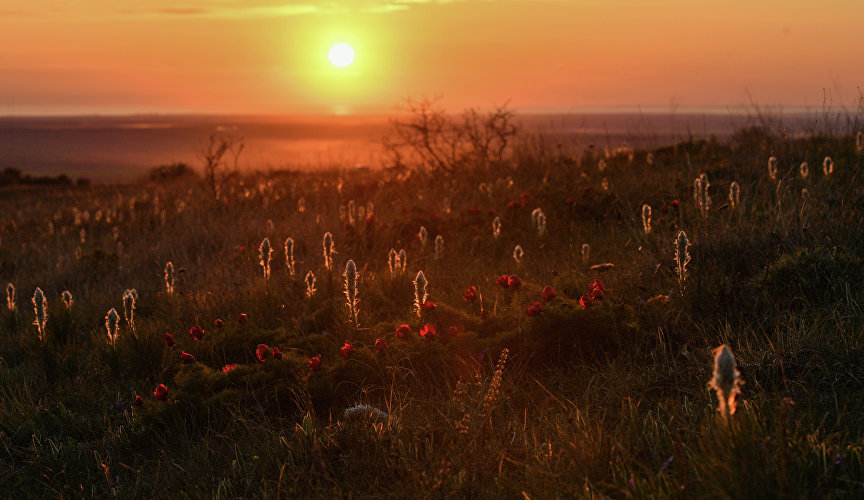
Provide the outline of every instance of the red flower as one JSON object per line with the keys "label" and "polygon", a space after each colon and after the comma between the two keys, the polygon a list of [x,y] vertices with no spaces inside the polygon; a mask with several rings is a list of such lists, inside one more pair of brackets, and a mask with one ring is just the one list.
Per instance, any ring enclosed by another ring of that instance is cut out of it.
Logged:
{"label": "red flower", "polygon": [[269,354],[272,354],[268,346],[264,344],[259,344],[256,349],[256,355],[259,361],[264,362]]}
{"label": "red flower", "polygon": [[340,350],[340,354],[343,359],[348,359],[355,350],[355,349],[350,343],[346,341],[344,345]]}
{"label": "red flower", "polygon": [[507,285],[510,290],[515,292],[522,284],[522,280],[516,275],[512,275],[508,277]]}
{"label": "red flower", "polygon": [[214,325],[218,328],[222,328],[224,325],[223,321],[220,319],[218,318],[214,321]]}
{"label": "red flower", "polygon": [[382,338],[378,338],[375,341],[374,347],[375,345],[376,352],[380,352],[385,349],[387,345],[386,341]]}
{"label": "red flower", "polygon": [[468,303],[473,303],[477,298],[477,291],[476,286],[471,286],[466,289],[463,295],[463,299]]}
{"label": "red flower", "polygon": [[572,205],[575,203],[575,199],[572,197],[568,197],[566,200],[566,204],[571,205]]}
{"label": "red flower", "polygon": [[452,337],[458,336],[459,332],[459,328],[456,326],[450,326],[448,330],[448,335]]}
{"label": "red flower", "polygon": [[374,222],[374,214],[367,214],[365,218],[365,223],[368,225],[372,225]]}
{"label": "red flower", "polygon": [[524,204],[527,204],[530,198],[529,192],[527,191],[523,191],[520,196]]}
{"label": "red flower", "polygon": [[496,283],[503,288],[508,288],[508,280],[509,276],[507,275],[501,275],[496,279]]}
{"label": "red flower", "polygon": [[426,324],[420,329],[420,334],[424,339],[429,340],[433,340],[437,333],[437,330],[435,326],[431,324]]}
{"label": "red flower", "polygon": [[226,364],[226,365],[222,367],[222,371],[227,374],[229,372],[237,368],[237,364]]}
{"label": "red flower", "polygon": [[172,334],[170,333],[165,333],[164,335],[164,339],[163,339],[166,346],[171,347],[175,344],[175,341]]}
{"label": "red flower", "polygon": [[585,186],[583,189],[584,193],[587,193],[593,190],[593,186],[592,186],[588,185],[590,186]]}
{"label": "red flower", "polygon": [[589,292],[593,300],[603,300],[605,296],[605,287],[599,279],[595,279],[593,283],[589,285]]}
{"label": "red flower", "polygon": [[539,302],[534,302],[526,308],[526,312],[528,316],[535,317],[539,315],[543,310],[543,305]]}
{"label": "red flower", "polygon": [[136,406],[140,406],[144,404],[144,400],[142,399],[140,395],[136,395],[135,399],[133,404]]}
{"label": "red flower", "polygon": [[191,354],[188,353],[184,351],[181,351],[180,358],[181,362],[185,364],[195,362],[195,357]]}
{"label": "red flower", "polygon": [[309,367],[310,371],[315,372],[321,370],[322,361],[320,354],[312,357],[308,360],[307,365]]}
{"label": "red flower", "polygon": [[557,296],[557,294],[552,286],[546,286],[542,291],[541,295],[544,303],[548,302]]}
{"label": "red flower", "polygon": [[516,209],[520,207],[521,205],[519,201],[512,201],[507,204],[507,208],[512,209]]}
{"label": "red flower", "polygon": [[155,389],[153,393],[156,400],[163,401],[167,400],[168,388],[164,384],[159,384]]}
{"label": "red flower", "polygon": [[412,332],[408,324],[403,324],[396,329],[395,336],[398,338],[402,338],[410,336]]}
{"label": "red flower", "polygon": [[593,304],[593,299],[591,295],[583,294],[580,298],[579,302],[582,308],[586,309],[590,308]]}
{"label": "red flower", "polygon": [[202,327],[196,325],[190,329],[190,333],[194,340],[199,341],[203,338],[205,332]]}
{"label": "red flower", "polygon": [[436,305],[431,299],[427,299],[421,306],[422,311],[430,311],[434,310],[437,306]]}
{"label": "red flower", "polygon": [[241,324],[246,322],[247,320],[247,315],[244,313],[242,313],[238,315],[238,320]]}
{"label": "red flower", "polygon": [[282,358],[282,354],[278,347],[274,347],[273,346],[272,351],[273,358],[277,360],[281,360]]}
{"label": "red flower", "polygon": [[672,208],[676,210],[676,212],[679,208],[680,202],[676,199],[677,200],[673,200],[671,203]]}

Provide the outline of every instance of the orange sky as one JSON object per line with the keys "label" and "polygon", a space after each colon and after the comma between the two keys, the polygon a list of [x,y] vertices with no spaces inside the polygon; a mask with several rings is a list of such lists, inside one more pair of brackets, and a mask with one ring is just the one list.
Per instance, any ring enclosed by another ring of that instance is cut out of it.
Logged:
{"label": "orange sky", "polygon": [[[441,95],[449,109],[509,102],[514,108],[570,110],[598,107],[656,108],[746,105],[748,90],[761,105],[821,107],[824,87],[832,90],[834,107],[857,105],[858,87],[864,87],[864,0],[722,0],[542,0],[462,1],[384,0],[283,1],[273,0],[138,0],[0,0],[0,114],[197,112],[262,113],[389,112],[402,98]],[[334,68],[327,60],[327,49],[340,41],[354,46],[356,61],[347,68]]]}

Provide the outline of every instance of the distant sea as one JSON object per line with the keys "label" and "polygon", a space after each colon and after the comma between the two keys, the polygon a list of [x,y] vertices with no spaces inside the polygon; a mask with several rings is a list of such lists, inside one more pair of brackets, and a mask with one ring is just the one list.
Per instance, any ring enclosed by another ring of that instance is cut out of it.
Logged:
{"label": "distant sea", "polygon": [[[379,166],[381,157],[381,138],[387,134],[389,125],[387,116],[209,116],[135,115],[131,116],[0,117],[0,168],[16,168],[30,175],[67,175],[74,179],[85,177],[94,182],[124,182],[139,179],[152,167],[180,161],[198,169],[202,164],[199,154],[210,135],[218,131],[242,137],[245,146],[237,165],[244,170],[311,169],[327,166],[353,167],[358,165]],[[598,112],[559,114],[517,114],[526,134],[540,132],[551,146],[560,145],[567,153],[576,153],[588,147],[617,147],[624,143],[634,147],[656,147],[692,137],[728,137],[735,129],[756,120],[744,114],[713,112],[662,113]],[[782,117],[805,126],[808,115],[801,113]]]}

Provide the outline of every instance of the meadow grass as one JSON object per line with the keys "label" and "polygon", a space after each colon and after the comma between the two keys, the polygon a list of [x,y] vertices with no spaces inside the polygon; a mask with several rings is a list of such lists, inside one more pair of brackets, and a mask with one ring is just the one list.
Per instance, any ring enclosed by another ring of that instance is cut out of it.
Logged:
{"label": "meadow grass", "polygon": [[[7,188],[1,194],[0,279],[15,284],[17,306],[0,314],[0,495],[12,497],[253,497],[644,498],[861,497],[864,491],[864,185],[859,178],[864,161],[853,136],[811,134],[798,140],[753,127],[724,142],[694,139],[650,151],[606,155],[590,150],[577,158],[531,147],[516,148],[506,161],[463,166],[446,175],[424,170],[341,171],[252,173],[228,177],[215,200],[211,189],[197,178],[83,187]],[[724,343],[733,351],[743,383],[735,414],[724,420],[712,389],[713,350]],[[107,342],[106,310],[123,311],[126,290],[136,289],[134,327],[120,319],[115,345]],[[47,298],[45,337],[39,340],[31,297],[38,286]],[[681,230],[690,244],[685,280],[680,283],[674,250]],[[579,300],[596,278],[605,284],[605,297],[585,310]],[[416,307],[414,279],[421,270],[434,308]],[[693,204],[694,179],[709,178],[710,207]],[[535,317],[525,314],[547,285],[558,293]],[[799,164],[819,165],[827,155],[833,160],[830,176],[815,168],[802,179]],[[500,275],[518,275],[523,283],[515,292],[495,284]],[[356,296],[345,289],[348,260],[356,264]],[[257,357],[258,344],[281,350],[281,359]],[[332,263],[325,265],[321,239],[331,233]],[[422,245],[417,236],[421,226],[442,243]],[[264,274],[261,244],[275,242]],[[290,272],[280,244],[290,237],[292,253]],[[425,323],[437,327],[432,340],[419,337]],[[734,208],[726,202],[733,181],[739,193]],[[157,384],[168,386],[165,402],[153,397]],[[316,292],[308,295],[304,277],[315,274]],[[199,342],[188,331],[199,324],[206,332]],[[462,299],[469,286],[476,286],[477,301]],[[307,363],[319,353],[323,364],[314,372]],[[394,332],[404,323],[413,331],[399,339]],[[347,341],[356,349],[345,359],[339,354]],[[194,355],[195,362],[181,363],[180,351]],[[163,334],[172,333],[177,345],[166,347]],[[775,179],[765,165],[777,157]],[[171,291],[166,288],[167,263],[171,262]],[[68,290],[74,299],[67,308],[61,294]],[[615,264],[600,274],[591,265]]]}

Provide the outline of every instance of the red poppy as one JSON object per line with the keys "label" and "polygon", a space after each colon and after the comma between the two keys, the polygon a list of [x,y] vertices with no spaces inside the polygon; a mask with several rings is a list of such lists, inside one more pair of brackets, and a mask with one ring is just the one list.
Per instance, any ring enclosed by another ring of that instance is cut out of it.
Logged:
{"label": "red poppy", "polygon": [[365,218],[365,223],[368,225],[372,225],[374,222],[374,214],[368,214]]}
{"label": "red poppy", "polygon": [[403,324],[396,329],[395,336],[398,338],[402,338],[410,336],[412,332],[408,324]]}
{"label": "red poppy", "polygon": [[222,367],[222,369],[223,373],[227,373],[237,368],[237,364],[226,364],[226,365]]}
{"label": "red poppy", "polygon": [[571,205],[573,205],[575,202],[575,198],[571,197],[568,197],[566,200],[566,204]]}
{"label": "red poppy", "polygon": [[680,202],[676,199],[677,200],[673,200],[671,203],[672,208],[676,210],[676,212],[679,208]]}
{"label": "red poppy", "polygon": [[135,396],[134,405],[136,406],[140,406],[144,404],[144,401],[139,394]]}
{"label": "red poppy", "polygon": [[222,320],[217,318],[214,322],[214,324],[217,328],[221,328],[225,325],[224,324]]}
{"label": "red poppy", "polygon": [[503,288],[508,288],[508,280],[509,276],[507,275],[501,275],[496,279],[496,283]]}
{"label": "red poppy", "polygon": [[516,209],[520,207],[521,205],[519,201],[512,201],[507,204],[507,208],[510,209]]}
{"label": "red poppy", "polygon": [[473,303],[477,298],[477,291],[476,286],[471,286],[466,289],[463,295],[463,299],[468,303]]}
{"label": "red poppy", "polygon": [[245,323],[247,320],[247,315],[244,313],[242,313],[238,315],[238,321],[241,323]]}
{"label": "red poppy", "polygon": [[450,326],[448,329],[448,335],[452,337],[458,336],[459,332],[459,328],[456,326]]}
{"label": "red poppy", "polygon": [[321,370],[322,361],[320,354],[312,357],[308,360],[307,365],[309,367],[310,371],[315,372]]}
{"label": "red poppy", "polygon": [[599,279],[595,279],[593,283],[589,285],[589,292],[593,300],[603,300],[605,296],[605,287],[603,283]]}
{"label": "red poppy", "polygon": [[350,343],[346,341],[344,345],[340,350],[340,354],[343,359],[348,359],[355,350],[355,349]]}
{"label": "red poppy", "polygon": [[160,401],[166,401],[168,393],[168,388],[163,384],[159,384],[155,389],[153,394],[156,399]]}
{"label": "red poppy", "polygon": [[534,302],[526,308],[526,312],[528,316],[535,317],[539,315],[543,310],[543,305],[539,302]]}
{"label": "red poppy", "polygon": [[579,302],[582,308],[586,309],[590,308],[593,304],[593,299],[591,295],[585,294],[583,294],[580,298]]}
{"label": "red poppy", "polygon": [[267,345],[263,344],[259,344],[256,349],[256,355],[260,362],[264,362],[269,354],[271,354],[271,351]]}
{"label": "red poppy", "polygon": [[548,302],[557,296],[556,292],[552,286],[546,286],[542,291],[541,295],[544,303]]}
{"label": "red poppy", "polygon": [[527,204],[530,198],[530,195],[528,191],[523,191],[520,196],[524,204]]}
{"label": "red poppy", "polygon": [[377,338],[374,345],[376,352],[380,352],[384,350],[387,346],[387,345],[386,341],[382,338]]}
{"label": "red poppy", "polygon": [[420,334],[424,339],[429,340],[433,340],[437,333],[437,330],[435,326],[431,324],[426,324],[420,329]]}
{"label": "red poppy", "polygon": [[181,362],[185,364],[195,362],[195,357],[191,354],[188,353],[184,351],[181,351],[180,358]]}
{"label": "red poppy", "polygon": [[274,347],[273,346],[272,351],[273,358],[277,360],[281,360],[282,358],[282,354],[278,347]]}
{"label": "red poppy", "polygon": [[593,186],[592,186],[588,185],[590,186],[585,186],[583,189],[584,193],[587,193],[593,190]]}
{"label": "red poppy", "polygon": [[508,279],[507,284],[508,288],[512,291],[516,291],[522,284],[522,280],[516,275],[511,275]]}
{"label": "red poppy", "polygon": [[421,306],[422,311],[430,311],[434,310],[437,306],[436,305],[431,299],[427,299]]}
{"label": "red poppy", "polygon": [[163,339],[166,346],[171,347],[175,344],[175,341],[172,334],[170,333],[165,333],[164,335],[164,339]]}
{"label": "red poppy", "polygon": [[202,327],[196,325],[190,329],[190,333],[194,340],[199,341],[203,338],[205,332]]}

